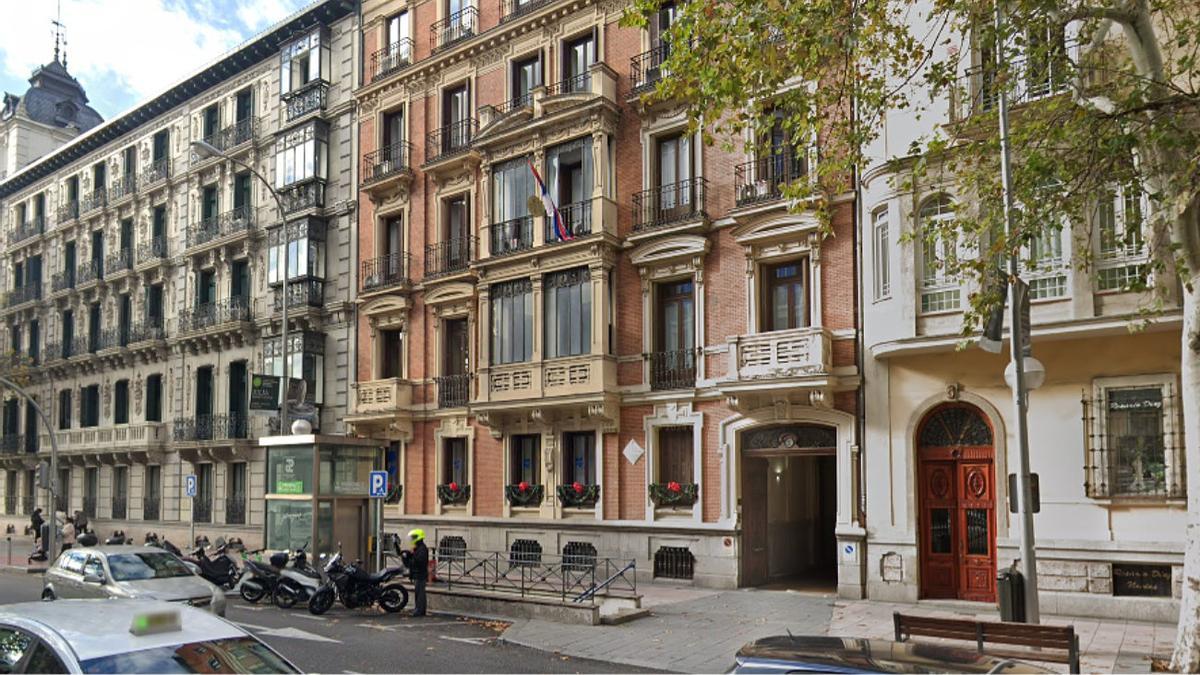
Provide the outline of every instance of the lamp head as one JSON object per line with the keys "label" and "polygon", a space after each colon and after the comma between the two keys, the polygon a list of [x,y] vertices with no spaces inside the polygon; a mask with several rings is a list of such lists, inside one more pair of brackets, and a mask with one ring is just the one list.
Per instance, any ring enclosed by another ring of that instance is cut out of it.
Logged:
{"label": "lamp head", "polygon": [[210,143],[203,140],[194,140],[190,145],[192,149],[200,158],[205,159],[216,157],[223,156],[223,153]]}

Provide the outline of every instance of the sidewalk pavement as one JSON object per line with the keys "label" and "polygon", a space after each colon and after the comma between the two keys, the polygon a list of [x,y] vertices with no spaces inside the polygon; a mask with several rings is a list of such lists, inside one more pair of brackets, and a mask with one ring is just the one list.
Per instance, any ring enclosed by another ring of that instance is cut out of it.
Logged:
{"label": "sidewalk pavement", "polygon": [[35,562],[29,562],[28,558],[34,547],[33,537],[20,534],[12,534],[0,539],[0,568],[28,571],[32,573],[44,571],[48,565],[47,561]]}
{"label": "sidewalk pavement", "polygon": [[[909,604],[841,600],[832,595],[751,589],[719,591],[647,584],[638,588],[643,592],[643,606],[651,609],[650,617],[615,626],[582,626],[558,624],[542,620],[517,620],[501,635],[504,641],[573,657],[603,660],[635,666],[682,672],[728,672],[738,648],[756,638],[787,634],[893,639],[892,613],[998,620],[998,612],[982,604],[979,610],[962,603],[925,602]],[[1049,624],[1073,624],[1080,639],[1083,672],[1150,672],[1150,656],[1168,656],[1173,644],[1175,625],[1050,615],[1043,620]],[[1043,664],[1049,668],[1066,672],[1064,664]]]}

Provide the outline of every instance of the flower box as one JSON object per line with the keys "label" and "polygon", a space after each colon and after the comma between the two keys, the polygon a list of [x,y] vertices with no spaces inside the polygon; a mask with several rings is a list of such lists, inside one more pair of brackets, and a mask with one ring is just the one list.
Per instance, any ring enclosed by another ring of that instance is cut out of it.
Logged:
{"label": "flower box", "polygon": [[524,482],[517,484],[513,484],[505,486],[505,494],[508,501],[513,507],[537,507],[541,502],[544,495],[544,486],[539,484],[530,484]]}
{"label": "flower box", "polygon": [[577,482],[570,485],[560,485],[557,489],[558,498],[564,507],[573,508],[593,508],[599,500],[600,490],[600,485],[584,485]]}
{"label": "flower box", "polygon": [[649,485],[649,494],[652,501],[657,507],[692,507],[698,499],[698,484],[681,484],[673,481],[666,483],[654,483]]}
{"label": "flower box", "polygon": [[465,504],[470,500],[471,492],[471,485],[465,485],[460,486],[456,483],[437,485],[437,493],[439,500],[442,505],[461,505]]}

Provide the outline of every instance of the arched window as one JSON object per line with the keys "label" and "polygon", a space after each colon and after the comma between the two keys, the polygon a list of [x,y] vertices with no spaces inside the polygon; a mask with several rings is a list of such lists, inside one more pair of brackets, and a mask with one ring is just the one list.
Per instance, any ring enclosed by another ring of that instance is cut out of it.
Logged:
{"label": "arched window", "polygon": [[921,272],[921,313],[928,313],[960,309],[961,300],[958,277],[949,270],[957,260],[958,238],[954,233],[945,230],[955,218],[955,206],[949,195],[941,193],[928,198],[919,206],[917,223],[922,241],[920,266]]}

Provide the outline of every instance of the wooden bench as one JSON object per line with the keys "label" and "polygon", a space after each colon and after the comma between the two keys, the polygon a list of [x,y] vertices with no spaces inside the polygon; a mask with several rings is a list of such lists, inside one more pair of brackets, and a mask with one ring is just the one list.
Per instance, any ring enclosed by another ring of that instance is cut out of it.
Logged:
{"label": "wooden bench", "polygon": [[[897,612],[893,614],[896,642],[903,642],[914,636],[974,641],[979,652],[1001,657],[1069,664],[1070,673],[1080,673],[1079,641],[1073,626],[1052,626],[1033,624],[977,621],[966,619],[949,619],[904,615]],[[985,643],[1028,647],[1024,650],[1010,649],[985,649]]]}

